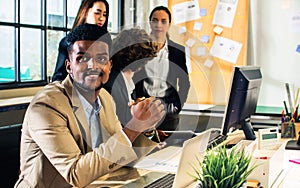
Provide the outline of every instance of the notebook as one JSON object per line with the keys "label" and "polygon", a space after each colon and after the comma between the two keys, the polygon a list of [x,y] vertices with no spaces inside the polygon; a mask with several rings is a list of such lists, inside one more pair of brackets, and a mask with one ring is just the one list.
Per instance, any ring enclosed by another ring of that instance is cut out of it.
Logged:
{"label": "notebook", "polygon": [[[166,176],[168,174],[173,174],[174,181],[168,180],[169,184],[171,181],[172,185],[169,187],[177,188],[186,187],[194,182],[196,180],[190,174],[196,175],[194,170],[193,166],[199,167],[199,161],[202,161],[204,158],[208,143],[210,135],[210,130],[203,132],[192,138],[185,141],[182,148],[179,154],[179,161],[176,173],[158,172],[151,172],[139,178],[135,181],[122,187],[156,187],[149,184],[156,182],[161,178]],[[161,156],[160,160],[164,160],[164,157],[172,155],[170,152],[170,148],[169,150],[168,147],[158,151],[153,155],[146,156],[146,160],[154,156],[155,158],[159,159],[158,155],[162,155]],[[168,186],[160,184],[159,183],[158,187],[168,187]],[[141,166],[141,163],[135,167]],[[180,147],[176,148],[180,150]],[[157,176],[154,179],[153,176]]]}

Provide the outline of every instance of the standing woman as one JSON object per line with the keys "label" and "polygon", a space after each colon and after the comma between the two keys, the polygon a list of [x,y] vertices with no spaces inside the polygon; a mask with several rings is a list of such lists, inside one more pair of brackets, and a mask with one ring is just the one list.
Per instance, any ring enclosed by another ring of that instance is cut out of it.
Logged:
{"label": "standing woman", "polygon": [[[78,26],[84,23],[95,24],[107,30],[108,21],[109,13],[109,5],[107,1],[105,0],[83,0],[79,8],[77,15],[73,24],[72,30]],[[68,74],[66,70],[65,63],[66,59],[68,58],[67,45],[67,38],[65,37],[60,41],[58,51],[59,51],[55,69],[52,79],[52,81],[62,81],[67,75]]]}
{"label": "standing woman", "polygon": [[164,120],[157,129],[164,130],[174,130],[177,128],[179,121],[179,112],[181,111],[182,107],[186,100],[190,86],[186,63],[185,50],[183,46],[174,42],[169,38],[168,31],[171,25],[171,14],[167,7],[159,6],[153,9],[149,17],[151,30],[151,34],[154,38],[154,39],[158,44],[159,51],[156,57],[148,62],[143,69],[134,75],[134,81],[136,84],[135,90],[136,98],[154,96],[161,99],[165,104],[167,114]]}

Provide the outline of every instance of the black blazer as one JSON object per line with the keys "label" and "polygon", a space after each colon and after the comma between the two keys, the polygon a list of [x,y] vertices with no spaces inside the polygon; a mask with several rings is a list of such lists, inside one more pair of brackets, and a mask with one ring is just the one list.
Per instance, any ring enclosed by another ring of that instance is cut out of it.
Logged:
{"label": "black blazer", "polygon": [[108,82],[104,85],[104,87],[112,96],[115,102],[116,106],[116,113],[120,122],[121,122],[122,126],[125,126],[132,117],[130,108],[128,107],[129,95],[128,97],[127,87],[126,87],[124,78],[120,72],[121,71],[116,70],[112,68],[110,73]]}
{"label": "black blazer", "polygon": [[61,39],[60,44],[59,42],[58,55],[55,70],[52,77],[52,81],[61,81],[65,79],[69,73],[66,71],[65,60],[68,59],[67,42],[67,37],[63,37],[65,38]]}
{"label": "black blazer", "polygon": [[[187,70],[185,52],[184,46],[180,45],[176,43],[171,40],[168,40],[169,62],[170,66],[169,67],[169,72],[167,78],[167,82],[171,87],[166,91],[166,95],[162,99],[166,103],[171,103],[178,108],[178,114],[181,110],[183,105],[186,101],[190,86],[189,76]],[[134,98],[145,97],[149,97],[149,95],[144,88],[143,81],[148,78],[145,69],[143,68],[142,70],[136,73],[133,78],[135,84],[135,94]]]}

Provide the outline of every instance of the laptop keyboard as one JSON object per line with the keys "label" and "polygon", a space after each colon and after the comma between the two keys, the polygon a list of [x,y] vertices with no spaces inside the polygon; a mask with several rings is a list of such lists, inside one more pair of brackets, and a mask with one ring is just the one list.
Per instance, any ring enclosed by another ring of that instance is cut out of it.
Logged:
{"label": "laptop keyboard", "polygon": [[146,186],[144,187],[147,188],[172,188],[175,177],[175,174],[167,174],[157,180],[153,182]]}
{"label": "laptop keyboard", "polygon": [[210,136],[207,148],[210,149],[216,146],[221,143],[225,140],[226,140],[227,136],[220,134],[222,133],[218,130],[212,130]]}

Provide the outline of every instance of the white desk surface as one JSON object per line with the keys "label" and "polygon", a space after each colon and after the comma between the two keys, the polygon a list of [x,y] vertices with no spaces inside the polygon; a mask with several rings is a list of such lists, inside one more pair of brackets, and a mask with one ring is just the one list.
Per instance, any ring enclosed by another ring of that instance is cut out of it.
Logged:
{"label": "white desk surface", "polygon": [[[289,162],[289,159],[299,159],[300,157],[300,150],[284,150],[284,159],[283,164],[284,162],[284,168],[280,175],[276,179],[273,183],[271,187],[274,188],[299,188],[300,186],[300,177],[299,179],[300,171],[300,165],[298,164],[293,163]],[[228,136],[227,142],[231,142],[236,143],[244,139],[244,136],[242,131],[236,131],[235,133]],[[193,188],[197,187],[198,182],[195,182],[195,184],[190,185],[189,188]]]}
{"label": "white desk surface", "polygon": [[198,111],[202,110],[205,110],[215,106],[216,105],[208,104],[195,104],[185,103],[182,109],[185,110],[200,110]]}
{"label": "white desk surface", "polygon": [[[292,159],[300,159],[300,150],[284,150],[284,161],[282,161],[284,164],[284,169],[272,184],[271,188],[300,188],[300,177],[299,179],[300,171],[300,165],[298,164],[292,163],[287,160]],[[89,187],[90,188],[101,186],[112,187],[121,187],[126,184],[127,184],[148,173],[152,170],[143,169],[129,168],[124,168],[126,169],[121,169],[117,171],[112,174],[108,174],[100,178],[91,184]],[[231,136],[238,140],[242,139],[242,135],[236,134]],[[196,188],[198,184],[196,181],[195,183],[190,185],[188,188]],[[124,176],[125,179],[120,178]],[[116,177],[118,178],[111,178]]]}
{"label": "white desk surface", "polygon": [[300,164],[289,162],[289,159],[299,159],[300,157],[300,150],[285,150],[284,157],[284,168],[282,172],[273,184],[272,187],[273,188],[299,188],[300,186],[300,177],[299,179],[300,171]]}
{"label": "white desk surface", "polygon": [[7,106],[21,104],[26,103],[30,103],[31,99],[32,101],[33,96],[29,96],[25,97],[21,97],[8,99],[0,99],[0,106]]}

